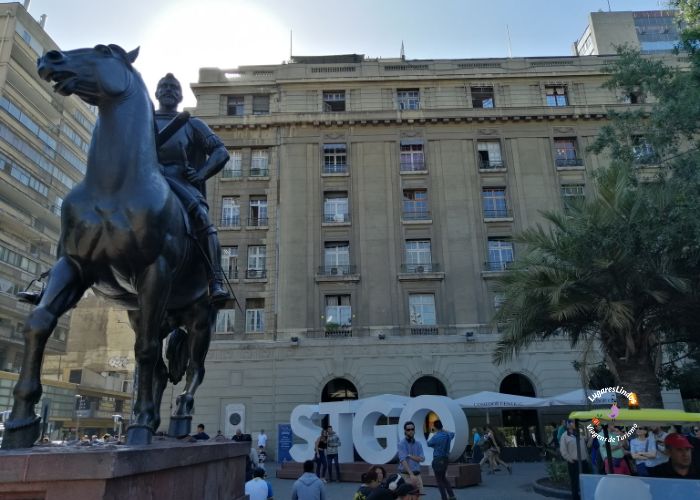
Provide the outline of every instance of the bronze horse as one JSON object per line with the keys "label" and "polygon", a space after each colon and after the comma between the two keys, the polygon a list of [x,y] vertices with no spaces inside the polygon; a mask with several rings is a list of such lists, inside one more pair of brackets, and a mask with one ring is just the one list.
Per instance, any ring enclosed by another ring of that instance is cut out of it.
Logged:
{"label": "bronze horse", "polygon": [[[132,65],[138,54],[138,49],[128,53],[116,45],[98,45],[93,48],[48,52],[38,60],[38,72],[43,79],[55,82],[54,90],[63,95],[75,94],[89,104],[98,106],[99,112],[89,151],[85,178],[64,199],[61,214],[61,232],[56,263],[50,271],[44,291],[36,308],[29,314],[24,326],[25,352],[19,379],[14,389],[14,405],[5,432],[2,449],[31,447],[39,436],[40,423],[34,409],[42,393],[40,374],[45,345],[60,316],[75,305],[90,286],[98,294],[126,307],[135,336],[135,354],[138,372],[135,418],[127,432],[127,444],[148,444],[160,423],[159,406],[168,378],[177,381],[186,367],[187,384],[177,403],[168,434],[180,436],[189,433],[195,392],[204,377],[204,364],[217,311],[209,302],[205,264],[193,238],[189,235],[186,212],[161,173],[157,155],[153,107],[142,79]],[[174,329],[176,333],[168,346],[169,371],[161,355],[163,339]]]}

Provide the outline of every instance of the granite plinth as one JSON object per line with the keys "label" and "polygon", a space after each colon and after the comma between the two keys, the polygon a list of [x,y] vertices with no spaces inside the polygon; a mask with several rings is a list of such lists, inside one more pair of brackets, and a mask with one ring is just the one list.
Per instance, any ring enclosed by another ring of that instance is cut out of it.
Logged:
{"label": "granite plinth", "polygon": [[143,499],[208,499],[244,499],[245,461],[250,449],[250,444],[227,441],[208,441],[186,442],[168,438],[160,439],[156,438],[150,446],[103,445],[99,446],[38,446],[31,449],[0,451],[0,500],[122,500],[126,498]]}

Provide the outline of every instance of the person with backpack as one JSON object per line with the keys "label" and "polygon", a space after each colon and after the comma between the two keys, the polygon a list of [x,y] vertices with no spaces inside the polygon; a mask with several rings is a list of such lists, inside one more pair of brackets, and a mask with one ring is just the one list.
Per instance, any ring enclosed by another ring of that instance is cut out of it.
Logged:
{"label": "person with backpack", "polygon": [[434,421],[433,425],[435,432],[434,436],[427,442],[428,446],[434,449],[433,454],[432,466],[435,476],[440,495],[442,500],[456,500],[453,490],[446,477],[447,468],[449,464],[449,455],[451,442],[455,435],[453,432],[445,431],[440,419]]}

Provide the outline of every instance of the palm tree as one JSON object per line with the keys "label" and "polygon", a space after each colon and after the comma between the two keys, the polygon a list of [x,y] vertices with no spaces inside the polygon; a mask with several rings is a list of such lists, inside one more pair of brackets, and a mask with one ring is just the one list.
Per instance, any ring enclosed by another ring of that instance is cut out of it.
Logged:
{"label": "palm tree", "polygon": [[658,377],[664,322],[670,303],[687,292],[689,283],[673,274],[668,252],[653,237],[653,231],[672,202],[662,183],[637,184],[627,168],[613,166],[601,172],[598,178],[596,198],[572,202],[563,213],[544,213],[548,227],[539,225],[524,232],[515,240],[525,246],[525,253],[497,283],[506,298],[493,320],[500,325],[503,335],[494,354],[494,361],[501,364],[536,340],[566,335],[574,346],[581,343],[600,347],[602,355],[621,386],[638,393],[641,405],[648,407],[662,407]]}

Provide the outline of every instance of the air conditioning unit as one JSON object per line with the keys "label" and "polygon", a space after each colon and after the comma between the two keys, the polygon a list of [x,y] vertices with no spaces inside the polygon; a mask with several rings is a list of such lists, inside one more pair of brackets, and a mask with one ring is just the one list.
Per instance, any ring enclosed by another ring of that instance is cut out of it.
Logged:
{"label": "air conditioning unit", "polygon": [[237,429],[241,429],[242,433],[246,431],[245,422],[245,405],[241,404],[229,404],[225,406],[225,417],[224,436],[230,437],[234,435]]}

